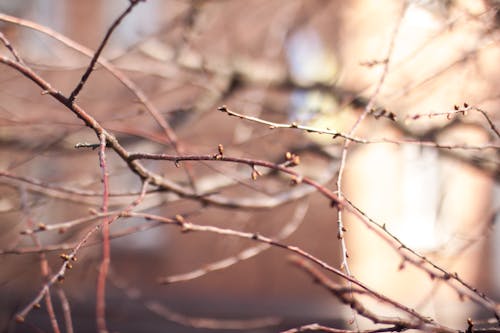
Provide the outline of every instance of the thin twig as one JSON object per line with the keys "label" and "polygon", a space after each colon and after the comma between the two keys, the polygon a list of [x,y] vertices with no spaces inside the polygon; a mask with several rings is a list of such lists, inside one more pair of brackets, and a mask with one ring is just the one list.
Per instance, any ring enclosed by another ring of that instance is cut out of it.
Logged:
{"label": "thin twig", "polygon": [[[103,58],[96,60],[100,65],[114,76],[130,91],[136,96],[139,101],[151,115],[163,130],[169,142],[175,147],[177,152],[182,152],[183,150],[178,141],[175,133],[166,120],[162,117],[158,110],[141,89],[129,78],[109,61]],[[93,57],[94,52],[91,50],[61,34],[47,27],[28,20],[19,18],[2,13],[0,13],[0,20],[18,25],[38,31],[47,35],[82,54],[83,54],[89,57]]]}
{"label": "thin twig", "polygon": [[378,315],[368,309],[358,300],[354,296],[354,294],[360,292],[353,288],[345,288],[334,282],[308,261],[306,261],[302,258],[293,256],[289,258],[291,263],[302,269],[309,274],[321,285],[331,292],[339,301],[348,306],[361,316],[371,320],[374,324],[387,324],[405,328],[406,329],[422,329],[422,323],[397,317],[390,317]]}
{"label": "thin twig", "polygon": [[[369,99],[362,114],[358,117],[347,135],[353,136],[359,126],[374,107],[376,99],[381,89],[389,70],[390,59],[394,48],[395,42],[397,36],[408,4],[405,2],[397,20],[391,36],[389,46],[387,52],[386,60],[383,65],[383,69],[380,78],[377,82],[373,93]],[[350,276],[351,274],[348,262],[348,250],[344,235],[346,229],[344,225],[342,208],[337,210],[337,237],[340,241],[342,258],[341,263],[341,268]],[[343,187],[342,182],[347,159],[348,150],[351,143],[349,140],[345,140],[342,149],[340,165],[336,183],[339,199],[343,200]],[[354,311],[354,321],[357,327],[356,316]],[[350,287],[351,283],[348,282]]]}
{"label": "thin twig", "polygon": [[24,63],[22,59],[16,50],[2,32],[0,32],[0,40],[14,57],[16,61],[22,64]]}
{"label": "thin twig", "polygon": [[147,300],[137,288],[130,287],[123,277],[111,272],[109,278],[112,283],[124,292],[129,299],[142,303],[148,310],[169,321],[174,322],[189,327],[209,329],[220,330],[249,330],[273,326],[279,324],[281,320],[276,317],[267,317],[248,319],[223,319],[196,317],[188,316],[175,311],[157,301]]}
{"label": "thin twig", "polygon": [[[253,257],[270,248],[270,244],[259,244],[259,245],[246,249],[228,258],[211,263],[203,265],[203,267],[186,273],[158,278],[158,282],[162,284],[169,284],[188,281],[201,277],[211,272],[219,270],[225,269],[235,264]],[[297,207],[290,222],[287,223],[281,231],[275,238],[277,240],[281,240],[286,238],[292,234],[301,224],[304,218],[308,208],[308,202],[304,202]]]}
{"label": "thin twig", "polygon": [[[47,289],[47,291],[45,294],[45,302],[50,322],[54,333],[60,333],[60,329],[55,313],[51,295],[50,293],[50,289]],[[50,274],[50,267],[47,260],[45,253],[39,253],[40,267],[41,274],[44,280],[48,278]],[[21,191],[21,200],[23,209],[27,210],[29,206],[27,203],[28,202],[27,195],[26,191]],[[41,248],[42,246],[40,239],[37,235],[33,234],[31,238],[37,248]],[[26,218],[26,223],[29,228],[33,228],[33,222],[29,216]],[[30,215],[29,212],[24,212],[28,215]]]}
{"label": "thin twig", "polygon": [[278,123],[269,121],[256,117],[244,115],[231,110],[227,106],[223,105],[223,106],[218,107],[218,111],[225,113],[230,116],[234,116],[239,118],[266,125],[271,129],[283,128],[294,129],[321,134],[331,135],[334,139],[338,137],[346,139],[346,140],[364,144],[369,143],[369,141],[361,138],[356,137],[333,130],[327,129],[320,129],[316,127],[302,125],[295,123],[287,124],[289,123]]}
{"label": "thin twig", "polygon": [[99,162],[102,173],[103,192],[102,201],[102,212],[104,216],[102,222],[102,257],[97,279],[96,296],[96,314],[98,331],[103,333],[107,332],[106,319],[106,282],[110,261],[110,247],[109,222],[107,214],[108,210],[109,190],[109,178],[108,169],[106,161],[105,148],[106,150],[106,137],[104,134],[100,134],[99,139],[100,139]]}
{"label": "thin twig", "polygon": [[[498,318],[500,318],[500,314],[498,311],[500,305],[490,298],[484,293],[480,291],[466,282],[456,273],[451,273],[446,270],[411,248],[406,245],[396,236],[388,230],[385,224],[378,223],[356,206],[348,199],[344,197],[344,200],[362,216],[361,221],[363,221],[369,230],[375,231],[378,235],[390,245],[403,257],[405,261],[410,263],[416,267],[428,273],[431,278],[438,278],[446,282],[448,286],[455,289],[459,295],[463,295],[461,291],[454,285],[448,282],[451,280],[455,280],[466,289],[470,291],[470,298],[474,301],[490,311]],[[427,268],[423,263],[426,263],[439,272],[439,274]],[[416,259],[405,254],[405,251],[411,253]],[[382,234],[383,234],[389,237],[383,237]]]}
{"label": "thin twig", "polygon": [[[16,314],[16,321],[23,322],[26,317],[36,304],[38,304],[42,298],[56,282],[64,280],[66,273],[72,266],[72,262],[76,262],[78,252],[88,241],[92,235],[102,228],[102,224],[98,224],[87,231],[77,244],[76,244],[68,254],[61,254],[61,257],[64,261],[58,271],[50,276],[42,288],[29,304]],[[141,203],[144,198],[149,181],[145,180],[142,185],[141,195],[134,200],[129,206],[124,209],[121,213],[114,216],[109,220],[109,225]]]}
{"label": "thin twig", "polygon": [[121,22],[132,10],[140,1],[136,0],[130,0],[130,3],[126,10],[115,20],[107,31],[97,50],[91,60],[90,63],[81,78],[80,81],[71,93],[68,99],[69,103],[73,103],[75,99],[82,89],[93,71],[95,67],[97,61],[99,57],[107,43],[111,35],[116,28]]}
{"label": "thin twig", "polygon": [[[158,221],[167,224],[176,226],[182,229],[183,232],[189,232],[193,231],[213,233],[221,235],[237,237],[267,244],[280,248],[298,255],[316,264],[320,267],[346,280],[359,287],[371,295],[377,300],[392,306],[397,309],[411,316],[419,323],[419,327],[429,325],[438,325],[433,320],[402,304],[370,288],[352,276],[346,274],[342,271],[330,265],[298,247],[284,243],[256,233],[238,231],[233,229],[221,228],[214,226],[192,224],[180,215],[173,219],[153,214],[130,212],[126,216],[135,217],[141,217],[150,220]],[[445,330],[442,332],[452,332],[452,330]]]}
{"label": "thin twig", "polygon": [[469,145],[465,144],[450,144],[440,143],[433,141],[424,141],[417,139],[407,138],[409,139],[393,139],[389,138],[369,139],[362,138],[328,129],[323,129],[316,127],[302,125],[294,123],[282,123],[272,122],[258,117],[248,116],[231,110],[226,106],[220,106],[218,110],[232,116],[258,123],[268,125],[270,129],[294,129],[311,133],[323,134],[332,136],[332,140],[338,138],[342,138],[348,141],[361,144],[376,144],[387,143],[399,145],[404,144],[413,144],[422,146],[433,147],[441,149],[452,149],[475,150],[496,149],[500,149],[500,145],[494,144]]}
{"label": "thin twig", "polygon": [[72,319],[71,310],[70,304],[63,289],[59,286],[56,286],[56,291],[61,303],[65,322],[66,333],[72,333],[74,332]]}

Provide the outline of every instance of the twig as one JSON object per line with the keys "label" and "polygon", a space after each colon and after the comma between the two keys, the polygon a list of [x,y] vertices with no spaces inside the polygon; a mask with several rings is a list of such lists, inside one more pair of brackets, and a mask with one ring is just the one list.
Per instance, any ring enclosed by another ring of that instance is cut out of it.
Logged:
{"label": "twig", "polygon": [[69,103],[73,103],[75,99],[80,92],[83,87],[93,71],[96,63],[100,55],[108,41],[111,35],[116,28],[121,22],[132,10],[141,0],[130,0],[130,3],[126,10],[115,20],[107,31],[97,50],[92,58],[90,62],[80,81],[71,93],[68,99]]}
{"label": "twig", "polygon": [[109,278],[112,283],[124,292],[129,299],[140,302],[150,311],[167,320],[173,322],[189,327],[210,329],[219,330],[249,330],[272,326],[279,324],[281,320],[276,317],[268,317],[249,319],[232,320],[226,319],[207,318],[187,316],[183,314],[179,313],[156,301],[143,299],[145,298],[138,289],[130,287],[125,279],[111,272]]}
{"label": "twig", "polygon": [[[77,259],[77,254],[81,248],[85,245],[94,233],[101,229],[102,224],[98,224],[87,231],[77,244],[74,246],[69,254],[62,254],[61,257],[64,261],[58,271],[49,278],[42,288],[29,304],[25,306],[22,310],[17,313],[16,320],[23,323],[25,317],[26,317],[36,304],[38,304],[42,298],[56,282],[64,280],[67,270],[71,269],[72,265]],[[141,195],[132,202],[128,207],[124,209],[122,213],[116,215],[109,220],[109,225],[138,205],[144,198],[149,181],[147,180],[142,183]]]}
{"label": "twig", "polygon": [[0,40],[14,57],[17,62],[22,63],[23,63],[23,61],[16,50],[2,32],[0,32]]}
{"label": "twig", "polygon": [[273,122],[256,117],[244,115],[231,110],[225,105],[218,108],[218,110],[232,116],[258,123],[268,125],[270,129],[275,129],[279,128],[286,129],[294,129],[319,134],[332,135],[332,139],[343,138],[348,141],[361,144],[373,144],[388,143],[400,145],[403,144],[413,144],[423,146],[433,147],[441,149],[452,149],[475,150],[496,149],[500,149],[500,145],[494,144],[471,145],[463,144],[444,144],[431,141],[424,141],[417,139],[393,139],[387,138],[371,139],[367,139],[327,129],[323,129],[316,127],[302,125],[294,123],[279,123]]}
{"label": "twig", "polygon": [[[68,99],[60,92],[51,87],[51,85],[29,68],[11,60],[3,56],[0,56],[0,62],[1,62],[15,69],[41,87],[44,93],[50,95],[74,113],[87,126],[93,129],[98,136],[104,132],[108,144],[117,154],[120,158],[126,162],[130,170],[141,178],[142,180],[149,179],[152,185],[159,187],[161,189],[171,191],[183,197],[190,198],[209,204],[232,208],[251,208],[268,207],[273,204],[265,204],[261,203],[257,204],[243,200],[239,202],[235,200],[218,195],[203,196],[147,169],[135,160],[129,159],[130,154],[118,141],[115,136],[106,131],[96,120],[78,105],[75,103],[70,103]],[[272,162],[267,165],[273,166]],[[287,198],[286,202],[290,202]],[[283,201],[278,202],[283,203]]]}
{"label": "twig", "polygon": [[181,215],[173,219],[153,214],[130,212],[125,216],[136,217],[141,217],[150,220],[158,221],[167,224],[177,226],[184,232],[198,231],[242,238],[271,245],[280,248],[298,255],[303,258],[316,264],[322,268],[346,280],[359,287],[376,299],[380,301],[388,304],[414,318],[418,323],[419,327],[430,325],[436,325],[433,320],[422,315],[413,309],[409,308],[402,304],[384,295],[377,292],[364,284],[360,281],[338,269],[333,267],[309,253],[296,246],[290,245],[284,243],[256,233],[246,232],[206,225],[198,225],[187,221]]}
{"label": "twig", "polygon": [[[378,223],[356,206],[348,199],[344,197],[344,200],[361,215],[361,219],[369,229],[377,233],[403,257],[405,261],[411,263],[416,267],[425,271],[429,274],[430,278],[438,278],[448,283],[446,284],[455,289],[460,296],[463,293],[455,286],[448,281],[455,280],[465,288],[470,291],[471,299],[490,311],[499,319],[500,315],[498,311],[499,305],[494,300],[490,298],[484,293],[479,291],[474,287],[462,280],[457,273],[451,273],[447,271],[416,251],[404,244],[401,240],[388,230],[385,224]],[[421,264],[426,263],[439,272],[438,274]],[[407,251],[417,258],[417,259],[411,257],[405,254],[403,250]],[[381,236],[383,234],[387,235],[389,238]],[[375,230],[373,226],[377,227]]]}
{"label": "twig", "polygon": [[[325,187],[312,179],[304,177],[298,172],[294,171],[285,164],[276,164],[268,161],[245,158],[229,157],[221,154],[209,155],[184,155],[184,156],[164,154],[134,153],[128,153],[128,161],[133,162],[140,159],[161,160],[170,161],[177,163],[184,161],[214,161],[236,163],[241,164],[245,164],[251,167],[258,166],[269,168],[292,176],[292,180],[295,184],[304,183],[312,186],[330,200],[333,207],[342,204],[337,195],[330,191]],[[201,198],[211,204],[210,197]]]}
{"label": "twig", "polygon": [[[100,65],[114,76],[128,89],[133,93],[164,131],[168,141],[175,147],[178,152],[182,152],[183,150],[178,141],[175,133],[143,91],[130,79],[110,62],[103,58],[96,60]],[[65,36],[47,27],[31,21],[0,13],[0,20],[8,22],[32,29],[43,33],[51,37],[69,47],[91,58],[95,52],[79,44]]]}
{"label": "twig", "polygon": [[71,313],[71,310],[69,302],[63,290],[60,286],[56,286],[56,291],[60,300],[62,307],[65,323],[66,333],[72,333],[74,332]]}
{"label": "twig", "polygon": [[[375,101],[381,89],[389,70],[389,65],[396,38],[400,29],[401,23],[409,3],[405,2],[399,15],[392,33],[387,53],[386,60],[383,65],[383,70],[379,80],[377,81],[374,92],[369,99],[362,114],[357,119],[347,135],[351,136],[354,135],[358,127],[373,108],[375,104]],[[351,275],[348,262],[348,250],[344,235],[346,229],[344,225],[342,208],[337,211],[337,237],[340,241],[342,258],[341,263],[341,268],[349,275]],[[351,141],[345,139],[342,149],[340,164],[336,185],[339,199],[343,200],[343,189],[342,182],[347,159],[348,151]],[[354,316],[354,321],[357,325],[355,314]]]}
{"label": "twig", "polygon": [[[74,249],[78,244],[80,242],[74,242],[72,243],[60,243],[52,245],[47,245],[39,247],[23,247],[14,249],[10,249],[0,250],[0,255],[11,254],[24,254],[43,253],[57,251]],[[165,225],[159,222],[155,224],[151,223],[138,225],[133,227],[123,229],[118,232],[110,233],[110,239],[120,238],[126,236],[151,229],[157,227]],[[94,241],[89,241],[82,246],[82,248],[91,246],[100,245],[101,241],[96,240]],[[124,217],[122,210],[118,213],[113,213],[109,212],[108,214],[115,216],[119,215],[120,218],[127,218],[126,213]],[[183,216],[190,216],[195,214],[193,213],[183,213],[182,217]]]}
{"label": "twig", "polygon": [[312,132],[322,134],[331,135],[334,139],[338,137],[346,139],[346,140],[364,144],[369,143],[369,141],[336,131],[328,129],[320,129],[316,127],[306,126],[295,123],[287,124],[289,123],[278,123],[269,121],[256,117],[244,115],[231,110],[227,106],[223,105],[223,106],[218,107],[218,111],[224,112],[230,116],[234,116],[239,118],[266,125],[268,125],[270,129],[283,128],[296,129],[308,132]]}
{"label": "twig", "polygon": [[490,127],[495,134],[496,134],[497,138],[500,138],[500,134],[498,129],[496,127],[491,119],[485,111],[477,107],[474,107],[473,109],[481,113],[487,121]]}
{"label": "twig", "polygon": [[[56,317],[50,292],[49,288],[45,294],[45,302],[47,309],[47,311],[52,328],[55,333],[60,333],[59,325]],[[50,274],[50,269],[45,253],[40,253],[39,256],[41,273],[43,280],[47,279]],[[28,208],[27,199],[27,195],[26,191],[21,191],[21,198],[22,206],[26,211]],[[39,237],[34,234],[30,236],[37,249],[42,247]],[[29,216],[26,218],[26,223],[29,228],[33,228],[33,222]],[[30,212],[26,212],[28,216]]]}
{"label": "twig", "polygon": [[[322,286],[331,292],[338,300],[352,308],[358,314],[370,320],[376,324],[387,324],[406,329],[423,329],[422,323],[397,317],[380,316],[367,309],[364,305],[352,295],[360,291],[353,288],[345,288],[334,282],[310,263],[302,258],[293,256],[289,258],[291,263],[302,269],[309,274]],[[448,332],[454,332],[453,330],[449,329]]]}
{"label": "twig", "polygon": [[[188,281],[201,277],[211,272],[224,269],[244,260],[251,258],[270,248],[270,244],[260,244],[260,245],[246,249],[233,256],[205,265],[201,268],[191,271],[191,272],[159,278],[158,282],[162,284],[169,284]],[[304,218],[308,208],[308,201],[299,205],[296,209],[292,218],[275,238],[275,239],[280,240],[284,239],[291,235],[300,225]]]}
{"label": "twig", "polygon": [[491,119],[488,115],[487,112],[475,106],[470,106],[466,103],[464,103],[463,106],[454,105],[454,110],[445,112],[435,112],[423,114],[418,114],[408,115],[405,121],[416,120],[424,118],[431,118],[439,116],[446,116],[448,120],[455,115],[460,114],[464,116],[470,111],[476,111],[482,115],[488,123],[491,129],[495,134],[497,138],[500,138],[500,133]]}
{"label": "twig", "polygon": [[105,153],[106,145],[106,136],[101,133],[99,137],[100,143],[99,158],[99,162],[102,173],[103,193],[102,212],[104,216],[102,222],[102,257],[97,279],[96,298],[96,314],[98,331],[103,333],[107,332],[106,319],[106,302],[105,298],[106,282],[110,261],[110,247],[109,222],[107,214],[108,210],[109,190],[109,179],[108,170]]}

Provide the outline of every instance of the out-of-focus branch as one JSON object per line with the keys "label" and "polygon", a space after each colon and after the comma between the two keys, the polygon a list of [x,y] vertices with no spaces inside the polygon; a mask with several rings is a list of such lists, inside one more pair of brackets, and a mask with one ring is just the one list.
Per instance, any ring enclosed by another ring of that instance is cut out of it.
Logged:
{"label": "out-of-focus branch", "polygon": [[385,324],[392,325],[397,328],[393,331],[399,331],[409,329],[417,329],[425,331],[444,332],[456,332],[455,330],[445,327],[431,321],[426,321],[424,322],[406,319],[399,317],[389,317],[376,314],[365,307],[354,295],[360,293],[372,297],[371,293],[365,293],[365,291],[354,288],[346,288],[334,282],[310,263],[310,262],[298,257],[292,256],[289,260],[295,265],[300,268],[313,277],[315,281],[332,293],[337,299],[354,310],[359,315],[371,320],[374,324]]}
{"label": "out-of-focus branch", "polygon": [[[299,256],[306,260],[314,263],[325,270],[330,272],[351,283],[370,295],[374,298],[380,301],[388,304],[412,317],[416,322],[413,327],[424,327],[428,324],[432,324],[433,320],[422,315],[416,311],[370,288],[352,276],[347,274],[323,261],[306,251],[298,247],[284,243],[256,233],[238,231],[233,229],[222,228],[206,225],[200,225],[189,222],[182,216],[177,216],[173,219],[163,217],[158,215],[143,213],[130,212],[124,216],[137,217],[141,217],[148,220],[152,220],[179,227],[184,232],[203,232],[214,233],[219,235],[237,237],[271,245],[283,249]],[[442,332],[451,332],[451,330]]]}
{"label": "out-of-focus branch", "polygon": [[230,329],[235,330],[249,330],[272,326],[279,324],[281,320],[276,317],[267,317],[248,319],[223,319],[194,317],[185,315],[178,312],[174,311],[165,305],[157,301],[149,300],[136,288],[130,287],[125,278],[115,273],[111,273],[109,277],[111,282],[125,293],[128,298],[134,301],[142,303],[148,310],[169,321],[174,322],[189,327],[222,330]]}
{"label": "out-of-focus branch", "polygon": [[[456,273],[451,273],[433,262],[429,259],[406,245],[397,237],[387,229],[386,225],[378,223],[371,218],[364,212],[346,198],[344,198],[350,207],[354,208],[361,216],[360,221],[364,222],[368,229],[373,231],[377,234],[402,256],[405,262],[409,262],[416,267],[428,273],[431,279],[437,278],[443,280],[449,286],[457,291],[458,295],[463,297],[463,291],[450,282],[454,280],[458,282],[463,288],[469,292],[468,294],[471,299],[485,308],[491,311],[500,323],[500,316],[499,311],[500,305],[484,293],[480,291],[466,282]],[[433,268],[427,267],[424,263]],[[406,251],[412,255],[406,254]]]}
{"label": "out-of-focus branch", "polygon": [[[197,269],[190,272],[181,274],[168,276],[159,278],[158,282],[162,284],[169,284],[188,281],[201,277],[211,272],[227,268],[235,264],[256,256],[271,247],[269,244],[262,244],[246,249],[233,256],[208,264],[204,264],[202,268]],[[286,238],[292,234],[300,225],[302,223],[308,208],[308,202],[299,204],[295,211],[294,215],[291,220],[287,223],[285,225],[275,238],[277,240],[281,240]]]}

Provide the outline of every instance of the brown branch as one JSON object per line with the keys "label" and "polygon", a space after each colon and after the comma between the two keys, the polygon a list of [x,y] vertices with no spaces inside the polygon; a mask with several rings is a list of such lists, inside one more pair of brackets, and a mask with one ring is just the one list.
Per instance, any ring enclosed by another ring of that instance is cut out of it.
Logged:
{"label": "brown branch", "polygon": [[74,332],[70,305],[65,293],[64,293],[63,289],[59,286],[56,286],[56,291],[60,300],[62,306],[63,314],[65,322],[66,333],[72,333]]}
{"label": "brown branch", "polygon": [[[60,254],[64,262],[56,273],[50,276],[39,292],[28,305],[25,306],[22,310],[17,313],[16,318],[17,321],[22,322],[36,304],[38,304],[42,298],[49,290],[52,285],[59,281],[63,281],[68,270],[72,268],[72,262],[76,262],[77,258],[77,254],[82,247],[86,244],[92,235],[102,228],[102,224],[98,224],[87,231],[77,244],[73,247],[69,254]],[[109,221],[109,225],[141,203],[145,196],[147,186],[149,183],[147,180],[142,183],[141,195],[137,198],[119,214],[115,215]]]}
{"label": "brown branch", "polygon": [[[59,325],[55,313],[52,299],[49,288],[45,294],[45,302],[50,322],[54,333],[60,333]],[[40,269],[43,280],[45,280],[49,277],[50,273],[50,267],[47,259],[45,253],[39,253]],[[29,208],[26,191],[21,191],[21,201],[23,210],[25,210],[25,214],[28,215],[26,219],[26,224],[28,228],[32,228],[34,224],[32,220],[29,216],[30,214],[28,210]],[[37,248],[41,248],[42,246],[41,242],[37,234],[32,234],[31,238],[33,242]]]}
{"label": "brown branch", "polygon": [[287,124],[289,123],[278,123],[269,121],[256,117],[244,115],[231,110],[225,105],[218,107],[218,111],[225,113],[230,116],[234,116],[239,118],[266,125],[268,125],[270,129],[284,128],[291,129],[295,129],[307,132],[312,132],[316,133],[321,134],[331,135],[334,139],[338,137],[346,139],[346,140],[364,144],[369,143],[369,141],[361,138],[356,137],[333,130],[327,129],[320,129],[316,127],[302,125],[295,123]]}
{"label": "brown branch", "polygon": [[[451,273],[433,262],[426,257],[420,254],[406,245],[396,236],[388,230],[385,224],[381,224],[372,219],[364,212],[356,206],[348,199],[344,197],[349,206],[355,209],[360,214],[361,220],[368,228],[376,233],[403,257],[404,261],[410,263],[416,267],[428,273],[431,278],[437,278],[447,282],[447,285],[455,289],[459,295],[463,295],[461,290],[457,289],[457,287],[449,282],[451,280],[455,280],[466,289],[470,291],[470,296],[472,300],[489,310],[498,318],[500,318],[499,310],[500,306],[492,299],[488,297],[485,293],[481,292],[476,288],[472,286],[459,277],[458,273]],[[439,272],[439,274],[431,270],[421,263],[426,263]],[[403,250],[405,250],[412,254],[416,259],[405,254]],[[383,235],[389,236],[385,238]]]}
{"label": "brown branch", "polygon": [[[219,270],[225,269],[235,264],[253,257],[270,248],[270,244],[260,244],[260,245],[246,249],[228,258],[211,263],[203,265],[203,267],[186,273],[157,278],[157,281],[162,284],[169,284],[188,281],[201,277],[211,272]],[[277,240],[281,240],[286,238],[296,231],[303,221],[308,208],[308,202],[305,202],[297,207],[290,222],[288,222],[275,238]]]}
{"label": "brown branch", "polygon": [[[319,183],[309,178],[303,176],[299,173],[291,169],[288,165],[293,166],[294,161],[288,161],[284,164],[276,164],[268,161],[245,158],[229,157],[221,154],[207,155],[178,155],[160,154],[138,153],[129,153],[127,160],[132,163],[139,159],[160,160],[171,161],[175,163],[178,163],[182,161],[212,161],[236,163],[241,164],[245,164],[252,168],[255,166],[259,166],[272,169],[292,176],[291,181],[295,184],[305,183],[315,188],[327,198],[330,200],[333,206],[342,206],[338,196]],[[204,197],[200,199],[209,203],[219,202],[215,201],[209,197]],[[236,208],[242,208],[238,206],[233,206]]]}
{"label": "brown branch", "polygon": [[[271,205],[259,203],[258,205],[245,201],[239,202],[232,199],[217,195],[204,196],[197,193],[165,178],[147,169],[137,161],[129,158],[129,153],[118,141],[115,136],[106,131],[95,119],[75,103],[70,103],[68,99],[61,93],[51,87],[51,85],[29,68],[0,55],[0,61],[18,71],[42,88],[44,94],[48,94],[57,100],[75,114],[87,126],[93,129],[96,135],[105,134],[108,146],[114,150],[121,159],[125,161],[132,172],[139,176],[142,180],[149,179],[152,185],[157,186],[161,189],[171,191],[183,197],[190,198],[206,203],[231,208],[257,208],[268,207]],[[272,166],[272,163],[267,164]]]}
{"label": "brown branch", "polygon": [[[376,324],[385,324],[392,325],[397,328],[395,331],[399,331],[407,329],[417,329],[425,331],[444,332],[457,332],[455,330],[445,327],[431,321],[424,322],[406,319],[398,317],[392,317],[382,316],[375,313],[366,308],[362,303],[353,296],[354,293],[358,293],[358,290],[350,288],[346,288],[334,282],[309,262],[301,258],[292,255],[289,260],[295,265],[300,268],[313,277],[315,281],[332,293],[338,300],[352,308],[358,314],[370,320]],[[372,294],[367,295],[372,296]]]}
{"label": "brown branch", "polygon": [[[368,101],[362,114],[358,117],[348,133],[349,137],[355,134],[356,130],[373,108],[375,104],[375,100],[379,93],[387,75],[389,66],[390,58],[394,46],[394,42],[398,32],[403,17],[406,10],[407,4],[404,4],[391,37],[386,59],[383,66],[383,70],[380,78],[375,86],[375,90]],[[341,268],[349,275],[351,275],[348,262],[348,254],[347,245],[344,236],[345,229],[343,220],[342,211],[338,209],[337,216],[337,238],[339,239],[341,246],[341,256],[342,254]],[[342,181],[347,159],[348,150],[351,143],[349,140],[344,140],[342,150],[339,170],[336,183],[339,198],[343,199],[343,192]]]}
{"label": "brown branch", "polygon": [[97,279],[96,298],[96,309],[97,327],[99,332],[107,332],[106,319],[106,292],[105,294],[106,286],[106,280],[109,268],[110,260],[110,244],[109,223],[107,214],[108,210],[109,190],[109,179],[108,170],[105,153],[106,145],[106,137],[104,134],[100,134],[99,139],[100,139],[99,162],[102,173],[103,193],[102,212],[104,215],[102,222],[102,257]]}
{"label": "brown branch", "polygon": [[487,121],[492,131],[496,134],[497,138],[500,138],[500,134],[498,129],[496,127],[491,119],[485,111],[477,107],[472,108],[478,112],[480,112]]}
{"label": "brown branch", "polygon": [[[103,58],[96,60],[100,65],[114,76],[130,91],[136,96],[138,100],[146,109],[160,126],[165,133],[169,142],[175,147],[177,152],[182,152],[183,150],[178,141],[175,133],[143,91],[121,71],[110,62]],[[41,32],[51,37],[78,52],[89,57],[93,56],[94,52],[63,35],[47,27],[31,21],[0,13],[0,20],[3,21],[15,24]]]}
{"label": "brown branch", "polygon": [[445,144],[432,141],[424,141],[417,139],[392,139],[388,138],[372,139],[366,139],[328,129],[323,129],[316,127],[302,125],[295,123],[281,123],[273,122],[256,117],[246,115],[230,110],[227,106],[223,105],[218,110],[232,116],[269,126],[270,129],[294,129],[311,133],[323,134],[332,136],[332,141],[337,138],[342,138],[347,141],[362,144],[376,144],[387,143],[400,145],[403,144],[412,144],[443,149],[483,150],[488,149],[500,149],[500,145],[494,144],[471,145],[459,144]]}
{"label": "brown branch", "polygon": [[293,253],[305,259],[314,263],[324,269],[361,288],[365,292],[369,293],[374,298],[380,301],[388,304],[412,317],[421,325],[433,324],[433,320],[426,317],[414,310],[384,295],[377,292],[353,277],[334,267],[296,246],[290,245],[284,243],[256,233],[246,232],[206,225],[199,225],[188,222],[183,216],[177,216],[173,219],[153,214],[130,212],[124,216],[135,217],[141,217],[148,220],[152,220],[179,227],[184,232],[189,232],[193,231],[213,233],[220,235],[242,238],[271,245]]}
{"label": "brown branch", "polygon": [[[79,242],[74,242],[72,243],[60,243],[52,245],[47,245],[39,247],[23,247],[12,249],[8,249],[0,250],[0,255],[13,254],[18,255],[50,252],[75,249]],[[164,226],[164,223],[160,222],[152,223],[143,224],[123,229],[119,231],[110,234],[110,239],[114,239],[134,234],[154,228]],[[89,241],[82,246],[82,248],[91,246],[100,245],[102,241],[96,240],[92,241]],[[191,212],[183,213],[182,216],[189,217],[199,214],[199,209]],[[117,215],[121,218],[127,218],[126,213],[123,217],[123,210],[118,213],[112,213],[113,216]],[[172,217],[173,220],[176,217]],[[110,216],[111,212],[109,212]]]}
{"label": "brown branch", "polygon": [[17,62],[22,63],[23,63],[23,61],[16,50],[2,32],[0,32],[0,40],[14,57]]}
{"label": "brown branch", "polygon": [[75,99],[78,95],[90,76],[94,69],[97,61],[99,57],[107,43],[111,35],[116,28],[121,22],[132,10],[138,3],[145,0],[129,0],[130,3],[126,10],[115,20],[107,31],[97,50],[91,60],[86,70],[82,76],[80,81],[71,93],[68,99],[69,103],[73,103]]}
{"label": "brown branch", "polygon": [[475,111],[479,113],[484,117],[491,129],[495,134],[497,138],[500,138],[500,134],[498,130],[493,122],[487,112],[479,108],[474,106],[469,106],[466,102],[461,106],[455,105],[453,110],[445,112],[435,112],[423,114],[419,113],[407,116],[405,122],[412,120],[416,120],[424,118],[432,118],[441,116],[445,116],[447,119],[451,119],[454,115],[461,115],[466,116],[469,111]]}
{"label": "brown branch", "polygon": [[232,320],[228,319],[205,318],[188,316],[175,311],[157,301],[150,300],[146,300],[144,296],[137,288],[131,288],[125,279],[111,272],[109,279],[115,286],[122,290],[129,299],[140,302],[150,311],[167,320],[185,326],[189,327],[210,329],[219,330],[249,330],[272,326],[279,324],[282,321],[276,317],[268,317],[249,319]]}

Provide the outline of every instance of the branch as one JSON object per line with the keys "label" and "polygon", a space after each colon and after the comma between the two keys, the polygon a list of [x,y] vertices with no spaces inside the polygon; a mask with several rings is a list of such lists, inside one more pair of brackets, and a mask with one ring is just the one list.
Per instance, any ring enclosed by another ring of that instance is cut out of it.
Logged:
{"label": "branch", "polygon": [[[315,281],[332,293],[338,300],[352,308],[358,314],[370,320],[376,324],[389,324],[396,328],[394,331],[399,331],[409,329],[417,329],[427,331],[447,332],[451,333],[457,331],[452,329],[445,327],[431,321],[422,322],[418,321],[404,319],[399,317],[390,317],[378,315],[368,309],[352,295],[356,293],[364,293],[364,291],[351,288],[346,288],[335,283],[310,263],[301,258],[291,256],[289,260],[295,265],[300,268],[313,277]],[[368,293],[369,297],[374,295]]]}
{"label": "branch", "polygon": [[97,50],[91,60],[86,70],[78,84],[71,93],[68,99],[69,103],[73,103],[75,99],[80,92],[93,70],[98,59],[109,39],[111,35],[116,28],[121,22],[132,10],[138,3],[145,0],[129,0],[130,3],[126,10],[115,20],[111,26],[107,31],[105,36],[101,42]]}
{"label": "branch", "polygon": [[105,154],[106,144],[106,136],[102,133],[99,137],[100,142],[99,159],[99,163],[102,170],[103,195],[102,212],[104,216],[102,222],[102,258],[98,275],[96,293],[96,309],[97,327],[99,332],[107,332],[106,319],[106,300],[105,302],[106,294],[105,292],[106,288],[106,280],[109,268],[110,260],[110,245],[109,222],[107,214],[108,210],[109,190],[109,177]]}

